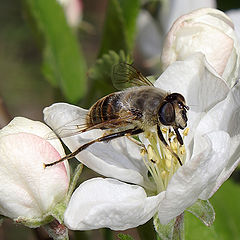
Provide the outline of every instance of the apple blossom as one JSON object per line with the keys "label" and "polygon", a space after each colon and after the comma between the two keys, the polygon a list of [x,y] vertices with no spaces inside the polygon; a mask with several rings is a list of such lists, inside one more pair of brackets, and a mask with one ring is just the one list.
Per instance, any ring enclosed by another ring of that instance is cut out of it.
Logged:
{"label": "apple blossom", "polygon": [[203,8],[182,16],[176,20],[168,33],[164,43],[161,59],[161,63],[164,71],[171,63],[177,60],[183,60],[187,57],[196,52],[202,52],[211,66],[226,80],[230,87],[231,87],[235,84],[239,74],[240,56],[240,46],[234,30],[234,26],[230,18],[225,14],[217,9],[207,8]]}
{"label": "apple blossom", "polygon": [[52,130],[41,122],[31,120],[21,117],[16,117],[6,126],[0,130],[0,179],[1,183],[0,188],[0,214],[13,219],[15,221],[31,227],[36,227],[48,223],[51,219],[56,205],[63,201],[68,190],[69,180],[69,171],[67,162],[62,163],[52,168],[44,169],[43,163],[56,160],[65,155],[63,147],[58,139],[50,140],[43,139]]}
{"label": "apple blossom", "polygon": [[165,1],[162,1],[158,10],[158,16],[154,18],[149,11],[145,10],[141,10],[138,19],[137,24],[138,32],[137,39],[137,43],[139,47],[139,50],[143,56],[143,61],[146,61],[146,65],[147,64],[159,63],[160,58],[165,35],[166,35],[175,20],[182,15],[194,10],[201,8],[207,7],[216,8],[216,2],[213,0],[204,0],[200,1],[184,0],[169,0]]}
{"label": "apple blossom", "polygon": [[[229,88],[226,83],[207,62],[203,54],[198,53],[182,61],[177,61],[168,67],[155,83],[155,87],[172,92],[178,92],[184,96],[190,108],[188,116],[188,124],[189,132],[183,131],[185,145],[180,146],[173,133],[162,128],[162,132],[166,135],[166,139],[171,138],[170,146],[180,157],[184,164],[180,167],[178,163],[161,143],[158,138],[153,128],[140,136],[141,141],[145,146],[145,150],[129,139],[124,137],[113,140],[107,143],[95,143],[77,155],[77,159],[90,168],[108,178],[104,179],[100,178],[91,179],[83,183],[76,189],[71,198],[64,216],[64,222],[71,229],[85,230],[106,227],[116,230],[121,230],[134,227],[144,223],[157,214],[161,224],[165,224],[178,216],[199,199],[208,200],[220,186],[230,175],[240,160],[239,152],[240,144],[239,112],[240,106],[240,86],[236,85],[233,89]],[[82,124],[87,111],[76,106],[63,103],[56,103],[44,110],[45,121],[55,130],[67,123],[76,124]],[[63,138],[64,143],[73,151],[83,144],[104,133],[100,130],[92,130],[81,134]],[[72,130],[66,128],[66,132]]]}

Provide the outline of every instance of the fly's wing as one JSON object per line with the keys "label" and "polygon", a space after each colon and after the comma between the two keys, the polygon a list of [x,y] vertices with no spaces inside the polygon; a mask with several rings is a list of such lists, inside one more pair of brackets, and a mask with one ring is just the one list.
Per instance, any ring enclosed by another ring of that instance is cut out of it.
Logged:
{"label": "fly's wing", "polygon": [[86,116],[82,116],[78,118],[71,121],[65,123],[59,127],[58,127],[52,130],[54,131],[49,133],[45,136],[45,139],[51,140],[52,139],[60,138],[64,138],[76,135],[90,130],[97,129],[114,129],[118,128],[123,127],[132,121],[136,119],[137,116],[132,111],[128,110],[122,115],[120,116],[108,116],[109,120],[103,121],[99,120],[99,121],[96,119],[101,119],[100,116],[95,115],[96,121],[100,123],[89,126],[86,123]]}
{"label": "fly's wing", "polygon": [[61,123],[63,124],[52,129],[54,131],[49,133],[44,137],[49,140],[59,138],[64,138],[76,135],[85,131],[86,131],[87,127],[86,121],[85,118],[87,116],[82,116],[75,119],[69,120],[67,121],[69,122]]}
{"label": "fly's wing", "polygon": [[127,63],[122,63],[124,62],[120,63],[119,63],[113,66],[112,75],[112,79],[113,85],[116,89],[121,90],[131,87],[140,86],[154,86],[147,78],[143,76],[141,72],[140,72],[135,68],[131,65]]}

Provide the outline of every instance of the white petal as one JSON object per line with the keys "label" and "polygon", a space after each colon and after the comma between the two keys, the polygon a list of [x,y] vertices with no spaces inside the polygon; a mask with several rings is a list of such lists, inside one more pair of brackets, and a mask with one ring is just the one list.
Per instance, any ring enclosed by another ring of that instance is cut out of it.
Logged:
{"label": "white petal", "polygon": [[177,61],[170,65],[159,78],[155,83],[155,86],[160,88],[166,91],[173,92],[177,92],[182,94],[185,97],[187,105],[191,108],[188,112],[188,126],[190,130],[188,135],[184,141],[188,149],[192,142],[193,137],[195,133],[195,130],[199,122],[204,115],[206,111],[207,111],[220,101],[225,98],[228,92],[229,92],[229,88],[223,79],[220,78],[209,65],[202,54],[198,53],[190,57],[183,61]]}
{"label": "white petal", "polygon": [[240,86],[238,83],[230,92],[225,100],[217,104],[214,108],[209,111],[199,124],[198,128],[196,130],[196,135],[203,134],[213,131],[220,130],[225,131],[229,134],[231,138],[230,151],[230,155],[227,165],[223,169],[216,182],[214,188],[212,186],[208,186],[206,193],[202,198],[210,198],[213,194],[230,175],[236,167],[240,159],[239,157],[240,141]]}
{"label": "white petal", "polygon": [[135,227],[146,222],[156,213],[159,202],[163,196],[163,194],[151,197],[147,197],[144,189],[138,186],[126,184],[113,179],[94,178],[83,183],[79,187],[73,194],[64,216],[64,222],[68,228],[75,230],[87,230],[107,227],[116,230],[123,230]]}
{"label": "white petal", "polygon": [[155,83],[155,86],[167,91],[173,92],[177,92],[181,94],[185,97],[187,105],[189,105],[192,111],[199,112],[203,112],[208,110],[217,103],[221,100],[224,99],[229,91],[229,88],[226,84],[224,80],[220,78],[217,74],[206,61],[204,55],[200,53],[197,53],[183,61],[177,61],[170,65],[158,79]]}
{"label": "white petal", "polygon": [[[50,210],[57,203],[63,199],[67,191],[69,180],[67,170],[63,163],[59,165],[44,169],[43,163],[50,162],[58,160],[61,156],[51,144],[39,136],[24,132],[6,135],[0,137],[0,179],[1,183],[0,188],[0,213],[11,218],[16,218],[20,217],[29,218],[40,218]],[[38,124],[40,129],[42,124]]]}
{"label": "white petal", "polygon": [[173,218],[177,216],[182,213],[185,209],[193,204],[199,197],[201,193],[205,190],[208,185],[213,185],[221,171],[226,164],[229,154],[229,150],[230,140],[228,134],[221,132],[212,132],[214,133],[207,134],[205,138],[205,145],[203,141],[201,144],[202,148],[200,153],[197,154],[189,161],[180,168],[179,169],[172,178],[167,188],[165,197],[159,206],[159,218],[162,224],[166,224]]}
{"label": "white petal", "polygon": [[[144,164],[141,160],[140,149],[136,144],[124,137],[113,140],[107,143],[95,143],[77,155],[77,159],[93,170],[105,176],[119,179],[123,181],[129,182],[145,186],[147,177],[147,170]],[[44,109],[45,122],[55,130],[67,123],[82,125],[86,122],[83,116],[85,116],[87,111],[79,107],[63,103],[58,103]],[[82,145],[103,135],[103,131],[99,130],[92,130],[84,133],[62,139],[71,151],[78,149]]]}

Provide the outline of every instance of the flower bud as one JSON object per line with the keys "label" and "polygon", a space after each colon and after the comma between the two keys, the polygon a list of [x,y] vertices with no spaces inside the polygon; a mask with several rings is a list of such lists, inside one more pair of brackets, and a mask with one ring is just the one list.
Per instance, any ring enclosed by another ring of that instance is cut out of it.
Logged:
{"label": "flower bud", "polygon": [[225,14],[219,10],[208,8],[203,8],[182,16],[176,20],[166,37],[161,58],[162,65],[164,70],[172,63],[178,60],[184,60],[190,55],[197,52],[202,52],[205,56],[210,65],[214,68],[217,73],[224,78],[231,88],[236,82],[239,72],[240,52],[239,43],[235,33],[233,24],[230,18]]}
{"label": "flower bud", "polygon": [[82,0],[58,0],[59,3],[63,6],[65,14],[68,24],[72,27],[77,27],[81,21],[82,19],[82,15],[83,7]]}
{"label": "flower bud", "polygon": [[69,180],[68,163],[62,163],[55,166],[44,169],[43,163],[55,161],[65,155],[62,145],[58,139],[48,140],[43,138],[53,131],[44,124],[40,122],[18,117],[11,121],[7,126],[0,130],[0,193],[0,214],[31,227],[36,227],[50,219],[51,212],[57,204],[63,200],[68,190]]}

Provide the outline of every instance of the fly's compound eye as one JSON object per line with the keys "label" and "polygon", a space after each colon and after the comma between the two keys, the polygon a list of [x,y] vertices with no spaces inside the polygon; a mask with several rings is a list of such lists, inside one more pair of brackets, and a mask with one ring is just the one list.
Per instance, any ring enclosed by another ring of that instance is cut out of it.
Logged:
{"label": "fly's compound eye", "polygon": [[167,102],[166,103],[162,103],[164,104],[160,107],[158,114],[160,122],[164,125],[172,125],[172,124],[175,120],[175,112],[174,107],[171,103]]}

